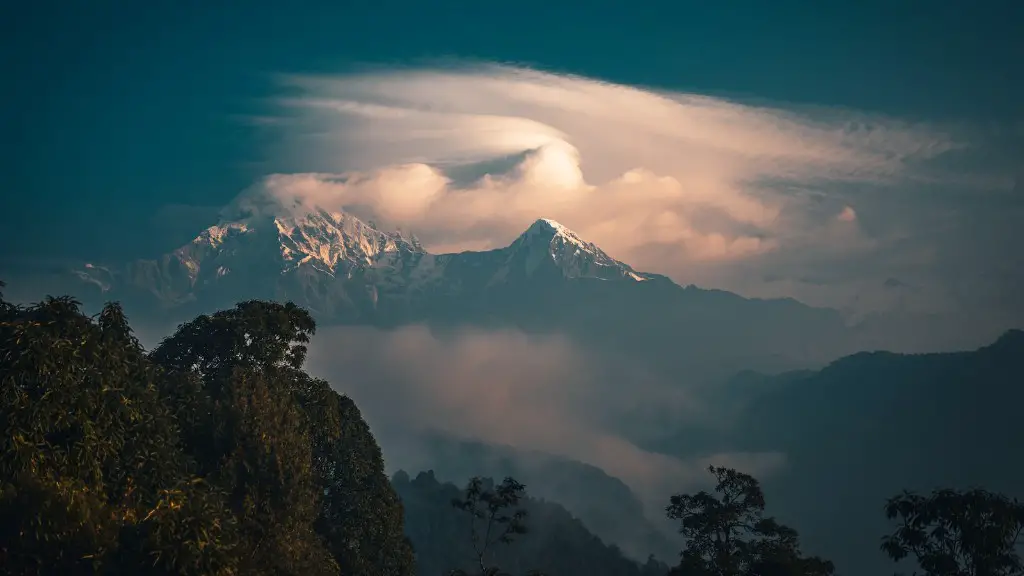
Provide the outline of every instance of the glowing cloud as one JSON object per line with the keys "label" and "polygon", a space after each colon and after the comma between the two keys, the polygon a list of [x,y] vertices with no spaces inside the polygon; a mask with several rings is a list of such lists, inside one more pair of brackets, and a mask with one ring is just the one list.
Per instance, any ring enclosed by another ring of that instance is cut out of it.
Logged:
{"label": "glowing cloud", "polygon": [[[274,170],[288,175],[269,178],[250,192],[354,211],[381,224],[414,232],[434,252],[488,249],[506,244],[538,217],[552,217],[636,268],[668,275],[679,282],[715,286],[753,295],[774,296],[782,283],[765,283],[763,277],[784,274],[799,289],[784,295],[810,298],[799,278],[818,273],[799,264],[803,254],[833,266],[908,237],[931,209],[897,200],[941,186],[979,189],[979,175],[952,169],[963,155],[977,152],[976,134],[963,127],[946,129],[851,111],[825,108],[756,106],[723,99],[622,86],[585,78],[496,65],[465,65],[424,69],[377,70],[334,76],[282,76],[276,114],[260,124],[275,133]],[[899,269],[861,273],[864,282],[881,282]],[[839,301],[811,297],[813,304],[846,306],[852,286]],[[900,213],[893,210],[892,201],[903,202]]]}
{"label": "glowing cloud", "polygon": [[342,178],[312,175],[268,181],[264,190],[289,199],[298,196],[328,208],[359,207],[385,223],[417,231],[428,247],[441,251],[493,247],[504,243],[539,216],[556,218],[619,257],[644,266],[643,252],[653,245],[672,249],[676,264],[731,260],[780,249],[784,237],[815,226],[801,209],[808,199],[791,191],[793,185],[820,186],[833,182],[881,185],[919,177],[918,164],[957,146],[949,136],[923,127],[861,115],[816,110],[803,114],[691,95],[656,92],[580,78],[502,66],[473,66],[450,70],[408,70],[373,72],[334,77],[285,76],[281,82],[299,94],[278,102],[289,112],[281,148],[298,170],[346,175]]}

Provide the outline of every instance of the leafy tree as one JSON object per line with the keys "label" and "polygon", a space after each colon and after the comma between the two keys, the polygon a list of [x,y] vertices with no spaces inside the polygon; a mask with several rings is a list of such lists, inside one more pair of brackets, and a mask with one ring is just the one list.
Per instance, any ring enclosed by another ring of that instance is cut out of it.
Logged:
{"label": "leafy tree", "polygon": [[709,471],[717,480],[714,494],[702,491],[692,495],[682,494],[672,496],[666,511],[669,518],[680,522],[680,532],[687,540],[678,566],[672,570],[671,574],[729,576],[765,576],[772,575],[803,576],[832,574],[834,569],[830,562],[815,557],[805,558],[800,552],[797,532],[764,515],[765,501],[759,482],[751,476],[728,468],[710,466]]}
{"label": "leafy tree", "polygon": [[[486,556],[489,548],[496,544],[510,544],[517,535],[525,534],[527,530],[525,525],[526,511],[519,508],[519,504],[525,495],[525,486],[510,477],[506,477],[502,483],[496,487],[486,485],[480,477],[473,477],[468,483],[461,498],[452,500],[452,506],[468,513],[470,517],[470,536],[476,562],[480,571],[480,576],[496,576],[503,574],[498,567],[488,566]],[[452,576],[468,576],[466,572],[459,570],[452,570]]]}
{"label": "leafy tree", "polygon": [[[252,556],[255,566],[291,566],[302,572],[341,572],[383,576],[412,574],[414,561],[411,547],[402,532],[402,507],[384,474],[381,452],[352,400],[335,393],[326,382],[312,378],[301,369],[316,325],[307,311],[291,303],[249,301],[209,316],[201,316],[184,325],[152,352],[151,357],[175,375],[174,391],[182,397],[180,419],[186,423],[186,444],[205,470],[233,497],[229,502],[240,518],[248,539],[259,543]],[[321,548],[313,542],[324,542],[327,556],[317,555]]]}
{"label": "leafy tree", "polygon": [[384,472],[383,455],[354,402],[349,397],[337,394],[323,380],[309,379],[301,394],[301,403],[312,422],[313,466],[323,495],[320,514],[315,524],[317,531],[325,539],[343,574],[357,574],[369,576],[401,576],[415,574],[415,560],[412,547],[404,533],[404,513],[402,504]]}
{"label": "leafy tree", "polygon": [[885,506],[886,518],[898,521],[898,526],[892,534],[883,537],[881,548],[895,562],[913,555],[924,574],[931,576],[1015,576],[1024,574],[1024,567],[1017,551],[1018,540],[1024,525],[1024,504],[1001,495],[978,489],[959,491],[943,489],[926,496],[905,492],[888,500]]}
{"label": "leafy tree", "polygon": [[287,574],[337,574],[338,565],[322,544],[312,526],[319,513],[319,497],[312,467],[312,443],[305,415],[293,398],[294,372],[300,368],[314,323],[305,311],[291,305],[245,301],[234,309],[200,317],[182,326],[154,350],[150,357],[170,373],[175,386],[165,391],[176,398],[187,451],[195,457],[199,473],[227,493],[227,504],[236,517],[246,548],[242,570]]}
{"label": "leafy tree", "polygon": [[188,322],[148,356],[133,335],[120,306],[110,304],[95,318],[86,317],[72,298],[49,298],[38,305],[24,309],[0,300],[0,547],[0,566],[10,574],[339,574],[404,576],[413,572],[412,549],[402,533],[402,509],[383,472],[380,450],[352,401],[302,371],[307,342],[316,327],[307,312],[291,304],[246,301],[235,308]]}
{"label": "leafy tree", "polygon": [[178,431],[171,411],[159,395],[161,373],[145,357],[119,306],[108,304],[95,320],[83,315],[75,299],[53,297],[26,309],[0,301],[0,519],[0,564],[9,574],[141,574],[232,574],[235,570],[237,540],[232,519],[224,513],[220,492],[190,472],[190,461],[179,448]]}

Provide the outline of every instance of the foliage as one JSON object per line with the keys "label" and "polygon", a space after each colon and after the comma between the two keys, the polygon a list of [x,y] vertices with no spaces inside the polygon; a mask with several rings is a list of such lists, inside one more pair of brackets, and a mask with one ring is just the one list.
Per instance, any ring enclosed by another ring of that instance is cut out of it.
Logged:
{"label": "foliage", "polygon": [[[412,574],[413,553],[402,532],[401,506],[384,473],[381,452],[352,400],[335,393],[326,382],[312,378],[301,369],[316,325],[307,311],[292,304],[250,301],[209,316],[201,316],[182,326],[151,353],[152,358],[179,376],[178,389],[193,401],[183,414],[196,441],[188,443],[202,465],[234,498],[231,502],[251,540],[262,544],[252,552],[255,566],[272,566],[282,561],[308,571],[357,573],[369,576]],[[327,555],[318,558],[313,552],[321,549],[324,542]]]}
{"label": "foliage", "polygon": [[312,421],[313,465],[323,496],[320,514],[315,524],[317,530],[326,541],[343,574],[357,574],[369,576],[392,576],[413,574],[415,561],[411,545],[404,533],[404,513],[400,500],[385,474],[381,451],[354,402],[348,397],[337,394],[323,381],[310,379],[302,390],[301,403]]}
{"label": "foliage", "polygon": [[22,309],[0,300],[0,518],[0,565],[10,574],[331,574],[404,575],[413,573],[413,551],[402,533],[402,508],[384,473],[380,450],[353,403],[302,371],[307,344],[316,327],[308,313],[292,304],[252,302],[187,323],[148,356],[139,344],[118,304],[108,304],[96,318],[86,317],[71,298],[50,298],[36,306]]}
{"label": "foliage", "polygon": [[834,568],[830,562],[813,557],[805,558],[800,552],[797,532],[769,517],[764,517],[765,499],[759,482],[751,476],[728,468],[710,466],[709,471],[717,480],[714,494],[702,491],[692,495],[682,494],[672,496],[666,511],[669,518],[680,522],[679,531],[687,540],[678,566],[672,570],[671,574],[730,576],[759,575],[815,576],[832,574]]}
{"label": "foliage", "polygon": [[306,312],[294,306],[246,301],[234,309],[200,317],[182,326],[153,351],[150,358],[168,370],[175,385],[165,391],[176,398],[187,450],[195,457],[198,471],[226,493],[228,506],[238,519],[239,529],[247,546],[242,569],[247,572],[261,570],[276,573],[334,574],[339,570],[336,562],[322,545],[312,526],[319,514],[319,497],[312,467],[312,442],[304,412],[293,399],[294,373],[300,369],[305,352],[303,345],[315,327]]}
{"label": "foliage", "polygon": [[1016,549],[1024,523],[1024,505],[1015,500],[980,489],[961,491],[943,489],[926,496],[905,492],[890,499],[884,507],[888,520],[898,520],[898,529],[883,538],[881,549],[896,562],[913,555],[924,574],[931,576],[1007,576],[1024,574],[1024,566]]}
{"label": "foliage", "polygon": [[170,410],[158,393],[160,371],[147,361],[119,306],[107,305],[95,321],[82,314],[76,301],[69,298],[50,298],[29,308],[0,305],[0,518],[0,562],[10,574],[44,574],[139,573],[142,565],[149,574],[229,574],[235,572],[237,541],[232,517],[225,515],[219,490],[189,472],[190,462],[178,447],[178,431]]}

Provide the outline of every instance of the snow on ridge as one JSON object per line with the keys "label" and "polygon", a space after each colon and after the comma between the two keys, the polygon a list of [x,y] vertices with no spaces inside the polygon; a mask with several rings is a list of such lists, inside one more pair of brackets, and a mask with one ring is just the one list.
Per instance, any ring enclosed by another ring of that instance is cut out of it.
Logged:
{"label": "snow on ridge", "polygon": [[[333,277],[352,277],[359,270],[367,271],[374,282],[415,292],[427,286],[432,290],[448,281],[460,284],[460,278],[447,276],[463,269],[461,264],[450,266],[471,257],[475,267],[482,264],[492,272],[491,284],[505,281],[512,270],[524,270],[529,277],[541,264],[554,265],[565,278],[644,281],[650,277],[635,272],[627,265],[611,258],[594,244],[585,241],[566,226],[550,218],[538,218],[513,243],[502,249],[469,255],[435,255],[428,253],[408,231],[386,232],[346,211],[328,211],[316,206],[272,206],[263,198],[250,198],[223,209],[219,223],[204,229],[190,242],[167,254],[181,265],[178,272],[190,285],[205,284],[229,276],[243,277],[250,271],[276,264],[281,275],[308,268]],[[102,273],[87,266],[80,275],[95,283],[103,283]]]}
{"label": "snow on ridge", "polygon": [[636,273],[631,267],[609,256],[595,244],[585,241],[569,228],[550,218],[538,218],[508,249],[512,249],[518,245],[531,245],[536,238],[547,242],[547,252],[552,261],[561,268],[567,277],[603,277],[599,274],[587,273],[586,269],[592,266],[603,269],[616,270],[623,277],[639,282],[649,280],[647,276]]}
{"label": "snow on ridge", "polygon": [[317,208],[301,216],[278,217],[273,220],[282,246],[282,254],[288,259],[293,261],[297,258],[296,266],[305,262],[317,262],[333,272],[344,261],[362,267],[374,266],[376,261],[390,253],[411,252],[419,251],[414,246],[399,235],[381,231],[346,212],[330,212]]}

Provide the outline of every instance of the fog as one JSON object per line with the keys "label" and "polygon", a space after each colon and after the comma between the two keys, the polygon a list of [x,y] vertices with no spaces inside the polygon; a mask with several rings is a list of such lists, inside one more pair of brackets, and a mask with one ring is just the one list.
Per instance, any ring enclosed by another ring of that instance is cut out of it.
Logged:
{"label": "fog", "polygon": [[706,484],[706,467],[712,463],[731,466],[763,478],[784,464],[783,454],[705,453],[688,461],[644,450],[619,430],[624,419],[633,422],[631,438],[656,432],[637,426],[634,416],[657,407],[660,414],[673,414],[676,421],[713,426],[716,412],[683,382],[671,381],[595,358],[566,338],[555,335],[528,335],[518,331],[467,329],[438,333],[420,325],[389,331],[360,327],[334,327],[320,330],[311,344],[308,366],[311,373],[324,378],[356,402],[381,445],[389,473],[401,469],[413,472],[433,467],[426,439],[438,433],[456,438],[514,447],[523,451],[539,451],[593,465],[622,480],[639,496],[650,519],[659,521],[670,494]]}

